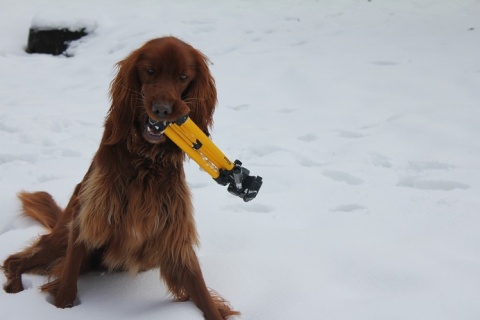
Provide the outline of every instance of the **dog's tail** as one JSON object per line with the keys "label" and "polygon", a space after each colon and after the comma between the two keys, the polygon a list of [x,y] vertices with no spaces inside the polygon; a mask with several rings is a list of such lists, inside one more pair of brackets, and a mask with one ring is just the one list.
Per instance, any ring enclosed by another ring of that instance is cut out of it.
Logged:
{"label": "dog's tail", "polygon": [[46,192],[36,192],[32,193],[24,192],[20,192],[18,196],[22,203],[23,211],[24,215],[30,217],[39,222],[44,226],[50,230],[52,230],[63,213],[63,209],[58,206],[50,194]]}

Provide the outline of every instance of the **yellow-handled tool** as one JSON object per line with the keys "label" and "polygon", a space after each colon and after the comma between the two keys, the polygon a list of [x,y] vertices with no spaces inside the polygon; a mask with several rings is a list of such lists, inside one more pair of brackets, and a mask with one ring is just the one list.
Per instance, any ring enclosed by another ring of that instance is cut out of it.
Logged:
{"label": "yellow-handled tool", "polygon": [[218,183],[225,186],[229,183],[228,190],[231,194],[238,196],[247,202],[255,198],[263,182],[261,176],[250,176],[248,169],[242,167],[242,163],[238,160],[232,163],[198,126],[187,116],[167,125],[164,132],[167,136],[204,170]]}

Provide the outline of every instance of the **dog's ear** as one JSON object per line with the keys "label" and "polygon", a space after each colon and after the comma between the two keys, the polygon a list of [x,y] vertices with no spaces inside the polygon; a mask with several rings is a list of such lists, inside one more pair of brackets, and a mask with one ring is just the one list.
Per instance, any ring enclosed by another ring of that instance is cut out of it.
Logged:
{"label": "dog's ear", "polygon": [[207,57],[197,50],[192,48],[192,52],[196,65],[196,75],[187,89],[186,95],[185,95],[187,104],[191,110],[190,117],[202,130],[207,131],[213,123],[213,115],[217,102],[217,93],[214,79],[211,74],[208,65],[210,62]]}
{"label": "dog's ear", "polygon": [[130,134],[134,124],[136,108],[141,97],[141,86],[137,71],[137,63],[139,54],[138,50],[133,52],[125,59],[117,63],[118,71],[117,75],[111,83],[110,90],[111,102],[111,106],[106,118],[104,134],[102,141],[103,144],[112,145],[124,140]]}

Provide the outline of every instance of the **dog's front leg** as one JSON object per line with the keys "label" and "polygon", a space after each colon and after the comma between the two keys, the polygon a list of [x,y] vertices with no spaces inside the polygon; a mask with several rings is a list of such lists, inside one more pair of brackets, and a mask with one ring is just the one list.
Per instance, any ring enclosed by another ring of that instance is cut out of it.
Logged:
{"label": "dog's front leg", "polygon": [[205,283],[196,254],[192,248],[185,249],[185,255],[178,255],[176,259],[171,260],[167,259],[162,263],[161,270],[162,276],[170,290],[177,300],[183,301],[191,299],[204,314],[205,319],[210,320],[221,320],[226,319],[222,315],[218,307],[215,303]]}
{"label": "dog's front leg", "polygon": [[197,307],[203,311],[205,318],[209,320],[224,319],[221,315],[210,294],[203,277],[198,260],[196,256],[192,257],[193,270],[185,270],[182,281],[188,294]]}
{"label": "dog's front leg", "polygon": [[77,283],[83,260],[86,254],[86,250],[85,246],[77,241],[78,235],[78,230],[74,223],[72,223],[69,237],[67,250],[62,273],[58,280],[58,287],[55,293],[55,306],[59,308],[69,308],[74,306],[74,302],[77,294]]}

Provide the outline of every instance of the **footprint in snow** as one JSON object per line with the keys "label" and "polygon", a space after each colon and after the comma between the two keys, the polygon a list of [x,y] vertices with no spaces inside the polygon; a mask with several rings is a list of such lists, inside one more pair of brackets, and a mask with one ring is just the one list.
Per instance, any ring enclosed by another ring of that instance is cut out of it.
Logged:
{"label": "footprint in snow", "polygon": [[307,43],[309,42],[306,40],[298,40],[300,41],[296,41],[292,43],[291,44],[292,47],[301,46],[306,44]]}
{"label": "footprint in snow", "polygon": [[352,212],[367,209],[363,206],[358,204],[347,204],[343,205],[340,205],[332,209],[331,210],[331,211],[336,212]]}
{"label": "footprint in snow", "polygon": [[453,169],[456,167],[455,166],[448,164],[443,163],[434,161],[410,161],[408,165],[408,169],[413,171],[417,171],[436,170],[448,170]]}
{"label": "footprint in snow", "polygon": [[346,138],[353,139],[360,138],[364,137],[364,134],[363,134],[356,132],[344,130],[338,130],[334,131],[337,132],[338,136],[342,138]]}
{"label": "footprint in snow", "polygon": [[[471,187],[464,183],[456,181],[451,180],[433,179],[428,179],[417,177],[412,176],[408,176],[400,179],[397,186],[411,188],[421,190],[433,190],[448,191],[458,189],[468,189]],[[444,163],[435,161],[410,161],[407,166],[407,170],[419,173],[426,172],[424,171],[445,170],[443,171],[455,169],[454,165]]]}
{"label": "footprint in snow", "polygon": [[306,167],[320,167],[325,165],[326,164],[310,159],[312,158],[302,156],[298,156],[298,161],[301,166]]}
{"label": "footprint in snow", "polygon": [[386,156],[379,154],[373,154],[372,157],[371,161],[374,166],[376,167],[391,168],[392,166],[391,159]]}
{"label": "footprint in snow", "polygon": [[2,121],[0,123],[0,131],[6,132],[9,133],[15,133],[19,130],[18,129],[7,124]]}
{"label": "footprint in snow", "polygon": [[401,64],[402,63],[391,61],[373,61],[375,62],[370,62],[373,64],[379,66],[396,66]]}
{"label": "footprint in snow", "polygon": [[249,105],[247,104],[241,104],[239,105],[231,106],[227,106],[227,108],[237,111],[243,110],[249,108]]}
{"label": "footprint in snow", "polygon": [[405,187],[422,190],[433,190],[448,191],[458,189],[468,189],[471,187],[468,185],[460,182],[448,180],[431,180],[423,179],[412,177],[407,177],[401,179],[397,185],[403,187]]}
{"label": "footprint in snow", "polygon": [[287,151],[283,148],[279,147],[275,145],[267,145],[265,146],[255,146],[251,147],[251,151],[258,156],[265,156],[278,152]]}
{"label": "footprint in snow", "polygon": [[0,165],[1,165],[16,161],[23,161],[28,163],[32,163],[36,162],[37,158],[36,156],[32,155],[23,155],[5,154],[0,154]]}
{"label": "footprint in snow", "polygon": [[246,206],[244,205],[234,205],[224,206],[220,209],[227,211],[240,212],[244,212],[246,211],[256,213],[268,213],[273,211],[273,207],[272,206],[264,205],[260,203],[256,203],[254,204],[250,204]]}
{"label": "footprint in snow", "polygon": [[278,110],[275,112],[281,113],[288,114],[296,111],[296,109],[290,108],[283,108]]}
{"label": "footprint in snow", "polygon": [[309,134],[307,134],[297,137],[298,140],[306,142],[312,142],[316,140],[317,140],[317,136],[315,134],[311,133]]}
{"label": "footprint in snow", "polygon": [[350,185],[359,185],[363,183],[364,181],[360,178],[354,176],[348,173],[340,171],[330,170],[324,170],[322,173],[324,176],[338,182],[344,182]]}

